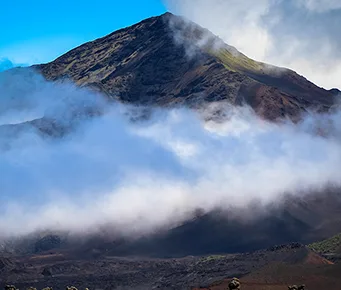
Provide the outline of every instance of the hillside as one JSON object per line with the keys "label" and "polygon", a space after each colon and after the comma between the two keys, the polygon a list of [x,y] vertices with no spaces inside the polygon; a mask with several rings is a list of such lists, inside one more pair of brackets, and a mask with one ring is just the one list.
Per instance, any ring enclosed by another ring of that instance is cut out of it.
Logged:
{"label": "hillside", "polygon": [[340,192],[336,191],[326,192],[322,196],[318,193],[312,194],[304,200],[297,198],[288,199],[285,205],[279,208],[269,209],[267,213],[259,216],[255,215],[251,220],[234,219],[232,215],[243,216],[247,217],[248,211],[228,212],[217,210],[208,214],[198,216],[174,228],[135,240],[115,240],[109,238],[104,244],[101,238],[93,239],[82,248],[83,253],[89,253],[95,248],[101,253],[109,253],[116,256],[133,255],[140,255],[160,257],[179,257],[189,255],[201,255],[227,253],[248,252],[263,249],[274,245],[295,242],[300,242],[306,244],[316,241],[326,236],[332,236],[341,229],[341,220],[339,213],[341,209]]}
{"label": "hillside", "polygon": [[180,17],[167,13],[161,16],[150,18],[130,27],[112,33],[102,38],[84,44],[63,55],[51,63],[35,66],[48,80],[55,80],[69,78],[81,86],[88,86],[105,93],[108,97],[129,103],[158,105],[162,106],[179,105],[199,106],[206,102],[226,100],[237,105],[245,102],[251,105],[259,114],[271,119],[287,116],[294,118],[301,112],[309,109],[327,111],[334,103],[334,97],[338,94],[338,90],[328,91],[318,87],[293,71],[275,67],[257,62],[240,53],[234,48],[224,43],[208,31]]}
{"label": "hillside", "polygon": [[341,234],[338,234],[326,239],[325,239],[321,241],[318,241],[309,245],[309,248],[318,253],[322,255],[328,259],[338,264],[341,260]]}
{"label": "hillside", "polygon": [[332,237],[322,241],[314,243],[308,246],[312,249],[320,253],[325,254],[340,253],[341,251],[341,234],[339,234]]}
{"label": "hillside", "polygon": [[297,198],[288,199],[286,203],[280,207],[268,208],[268,212],[261,215],[253,214],[253,219],[232,218],[236,215],[240,217],[248,217],[247,209],[231,212],[218,209],[207,214],[198,214],[192,218],[172,228],[161,229],[150,235],[131,239],[99,231],[95,234],[86,236],[79,245],[78,238],[62,232],[56,233],[42,233],[11,241],[2,245],[2,252],[13,253],[23,255],[39,254],[48,251],[66,251],[72,254],[74,258],[85,257],[98,257],[109,255],[118,257],[133,256],[140,256],[156,258],[173,258],[191,255],[206,255],[226,253],[245,253],[263,249],[275,245],[296,242],[307,244],[332,236],[341,230],[341,219],[339,213],[341,209],[340,194],[338,190],[330,191],[323,194],[313,193],[304,200]]}

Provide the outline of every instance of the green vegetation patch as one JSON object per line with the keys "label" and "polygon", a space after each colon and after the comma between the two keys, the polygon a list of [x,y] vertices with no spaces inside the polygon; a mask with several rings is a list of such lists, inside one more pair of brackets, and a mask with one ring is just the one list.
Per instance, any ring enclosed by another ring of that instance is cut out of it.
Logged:
{"label": "green vegetation patch", "polygon": [[222,259],[226,257],[225,255],[211,255],[209,256],[208,256],[201,258],[201,262],[207,262],[209,261]]}
{"label": "green vegetation patch", "polygon": [[309,248],[314,250],[320,253],[325,254],[330,253],[334,253],[338,251],[341,246],[341,233],[337,235],[332,237],[332,238],[311,244],[308,246]]}
{"label": "green vegetation patch", "polygon": [[249,58],[242,54],[238,52],[232,52],[227,49],[221,49],[216,51],[214,50],[209,51],[209,55],[210,54],[215,57],[228,69],[232,71],[241,71],[260,72],[262,69],[262,64]]}

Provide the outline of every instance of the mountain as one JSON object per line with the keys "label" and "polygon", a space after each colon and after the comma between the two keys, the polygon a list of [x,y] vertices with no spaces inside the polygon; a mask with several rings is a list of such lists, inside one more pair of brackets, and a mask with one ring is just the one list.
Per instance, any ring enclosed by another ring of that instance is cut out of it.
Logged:
{"label": "mountain", "polygon": [[[46,79],[53,81],[70,79],[80,86],[84,86],[104,93],[109,100],[116,99],[124,103],[145,104],[156,106],[184,106],[196,107],[212,101],[228,101],[235,105],[248,103],[261,115],[272,120],[286,116],[296,119],[301,112],[309,110],[325,111],[330,109],[335,103],[335,98],[340,92],[336,89],[329,91],[318,87],[293,71],[254,61],[223,42],[209,31],[180,17],[167,13],[161,16],[147,19],[137,24],[80,46],[49,63],[32,67],[41,72]],[[161,234],[135,241],[118,242],[109,239],[108,243],[104,243],[101,239],[85,245],[82,252],[90,252],[95,248],[100,252],[111,251],[113,255],[132,254],[147,254],[161,257],[225,252],[242,252],[255,250],[278,243],[297,241],[308,243],[331,236],[341,231],[341,220],[338,214],[341,209],[340,190],[334,190],[328,198],[313,197],[308,201],[294,200],[279,211],[250,223],[239,223],[220,215],[211,214],[198,217]],[[25,130],[32,125],[45,134],[58,137],[71,128],[69,123],[64,124],[46,116],[26,123],[0,126],[0,134],[15,135],[16,131]],[[86,117],[98,114],[97,110],[85,103],[84,107]],[[76,112],[70,113],[82,117],[75,107]],[[4,149],[9,144],[0,144]],[[245,236],[245,232],[249,232],[251,236]]]}
{"label": "mountain", "polygon": [[130,103],[166,106],[177,105],[199,106],[207,102],[228,100],[232,104],[241,104],[245,102],[250,105],[261,115],[271,120],[286,116],[294,118],[303,111],[310,110],[326,111],[335,103],[335,97],[340,92],[335,89],[329,91],[318,87],[293,71],[272,66],[252,60],[225,43],[210,32],[191,22],[181,17],[167,13],[158,17],[150,18],[130,27],[119,30],[99,39],[81,45],[49,63],[35,66],[48,80],[71,79],[79,85],[91,87],[104,93],[110,98]]}
{"label": "mountain", "polygon": [[[190,286],[201,287],[234,275],[244,277],[245,289],[268,289],[273,286],[277,289],[287,289],[283,284],[304,282],[317,274],[326,277],[330,289],[338,289],[340,265],[331,265],[330,261],[302,245],[295,243],[290,246],[273,247],[273,245],[292,242],[309,243],[327,238],[341,231],[341,200],[340,189],[325,190],[323,195],[317,192],[301,199],[297,197],[289,199],[281,208],[275,207],[260,216],[250,216],[253,212],[223,212],[218,209],[208,214],[198,214],[191,219],[170,229],[164,229],[149,236],[130,239],[99,232],[80,240],[63,233],[41,233],[0,243],[0,252],[7,257],[0,259],[0,287],[5,282],[19,283],[18,287],[58,285],[54,289],[64,289],[68,283],[81,287],[109,289],[186,289]],[[78,47],[49,63],[32,66],[51,82],[69,79],[79,85],[103,93],[109,100],[117,100],[124,103],[157,106],[188,106],[194,109],[210,102],[227,101],[234,105],[250,104],[259,115],[271,120],[287,116],[295,121],[302,112],[313,111],[323,112],[332,109],[340,92],[337,88],[329,91],[315,85],[293,71],[254,61],[220,40],[217,36],[195,24],[177,16],[167,13],[158,17],[154,17]],[[33,126],[45,134],[60,137],[72,127],[67,121],[63,123],[46,115],[42,118],[16,124],[0,126],[0,133],[14,138],[17,132],[29,130]],[[78,120],[100,114],[100,108],[84,103],[81,108],[66,105],[72,116]],[[318,277],[319,288],[311,288],[308,280],[309,289],[319,289],[324,278]],[[204,257],[187,255],[205,255],[213,253],[218,255]],[[322,246],[329,245],[334,239],[323,242]],[[266,247],[271,247],[265,251],[256,251]],[[225,285],[209,289],[222,289]],[[9,145],[0,143],[1,147],[5,148]]]}

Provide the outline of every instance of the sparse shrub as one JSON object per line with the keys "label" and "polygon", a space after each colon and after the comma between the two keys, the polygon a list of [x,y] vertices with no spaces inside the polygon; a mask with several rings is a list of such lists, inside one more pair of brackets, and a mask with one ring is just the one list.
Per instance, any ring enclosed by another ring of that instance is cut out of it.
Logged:
{"label": "sparse shrub", "polygon": [[18,289],[13,285],[6,285],[4,289],[7,290],[20,290]]}
{"label": "sparse shrub", "polygon": [[240,290],[241,288],[241,284],[239,279],[238,278],[234,278],[229,282],[228,286],[229,290]]}
{"label": "sparse shrub", "polygon": [[331,253],[335,253],[341,246],[341,234],[337,234],[339,235],[334,236],[331,238],[318,242],[308,245],[310,246],[308,247],[319,253],[326,254]]}
{"label": "sparse shrub", "polygon": [[301,286],[293,285],[292,286],[288,286],[288,290],[305,290],[305,285],[299,285]]}
{"label": "sparse shrub", "polygon": [[79,290],[74,286],[70,286],[72,287],[67,286],[66,289],[67,290]]}
{"label": "sparse shrub", "polygon": [[47,268],[44,268],[41,274],[45,276],[52,276],[52,272],[51,268],[45,267]]}

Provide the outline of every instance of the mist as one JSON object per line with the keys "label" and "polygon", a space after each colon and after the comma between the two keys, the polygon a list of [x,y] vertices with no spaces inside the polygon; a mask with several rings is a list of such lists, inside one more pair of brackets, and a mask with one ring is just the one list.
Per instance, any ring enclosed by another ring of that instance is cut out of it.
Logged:
{"label": "mist", "polygon": [[[147,119],[143,114],[145,109],[106,101],[101,95],[69,83],[54,83],[45,81],[41,76],[33,71],[19,69],[0,75],[0,173],[0,207],[1,211],[0,230],[2,237],[8,237],[28,234],[41,230],[69,231],[75,233],[91,233],[103,226],[115,228],[124,235],[147,234],[161,228],[171,227],[184,221],[198,208],[207,213],[218,207],[227,210],[234,208],[244,209],[255,202],[265,209],[267,205],[281,203],[287,195],[301,196],[329,185],[340,186],[341,158],[341,113],[337,112],[331,115],[308,115],[297,125],[286,119],[279,123],[272,123],[260,118],[248,107],[232,107],[223,102],[209,105],[198,111],[187,109],[152,109]],[[39,118],[51,120],[56,124],[68,125],[68,130],[59,136],[52,136],[39,128],[33,120]],[[74,111],[83,111],[86,106],[95,108],[100,113],[86,117]],[[210,118],[217,107],[225,113],[219,118]]]}
{"label": "mist", "polygon": [[12,62],[10,59],[6,58],[0,57],[0,72],[5,71],[11,69],[15,67],[20,67],[18,66],[23,67],[28,65],[26,64],[21,64]]}
{"label": "mist", "polygon": [[258,1],[248,0],[237,1],[233,0],[164,0],[165,4],[171,12],[181,15],[208,29],[227,43],[253,59],[275,65],[292,69],[303,75],[318,85],[327,89],[340,88],[341,62],[341,35],[339,30],[341,15],[341,8],[340,1],[324,0],[317,1],[313,0],[262,0]]}

